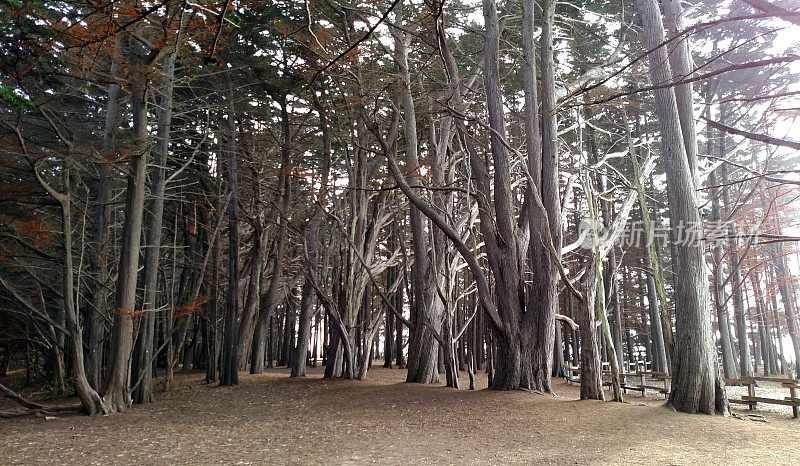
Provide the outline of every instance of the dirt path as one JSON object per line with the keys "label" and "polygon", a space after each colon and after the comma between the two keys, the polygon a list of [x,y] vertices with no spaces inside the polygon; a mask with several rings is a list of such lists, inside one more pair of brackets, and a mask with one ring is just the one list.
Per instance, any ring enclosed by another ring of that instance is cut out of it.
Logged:
{"label": "dirt path", "polygon": [[[800,464],[800,423],[784,416],[767,414],[768,423],[675,413],[661,407],[661,402],[632,397],[629,404],[577,400],[577,388],[557,381],[557,397],[524,392],[469,391],[402,383],[405,371],[377,368],[370,371],[368,381],[322,380],[320,369],[311,370],[308,379],[288,379],[286,369],[270,370],[261,376],[242,375],[240,387],[205,386],[201,374],[180,375],[176,390],[159,396],[156,404],[136,407],[128,414],[92,418],[73,416],[52,420],[29,418],[0,421],[0,463],[100,464],[229,463],[268,463],[291,464],[326,463],[437,464],[572,463],[745,463]],[[487,386],[482,373],[477,380],[479,388]]]}

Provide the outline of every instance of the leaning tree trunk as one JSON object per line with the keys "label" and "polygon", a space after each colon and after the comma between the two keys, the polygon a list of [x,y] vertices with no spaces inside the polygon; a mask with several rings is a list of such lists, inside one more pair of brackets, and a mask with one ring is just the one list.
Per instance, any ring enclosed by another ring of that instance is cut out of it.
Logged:
{"label": "leaning tree trunk", "polygon": [[[703,240],[689,242],[682,239],[675,246],[675,280],[674,301],[676,305],[676,337],[673,357],[672,384],[668,403],[680,412],[712,414],[716,411],[726,413],[729,409],[725,388],[716,359],[716,350],[712,336],[707,279],[704,256],[705,250]],[[684,228],[702,228],[702,222],[696,197],[695,186],[684,144],[674,91],[669,86],[654,90],[656,111],[661,128],[662,147],[667,176],[667,192],[673,221]],[[649,54],[650,78],[655,86],[668,84],[673,78],[668,62],[667,50],[661,45],[664,41],[664,28],[656,0],[636,0],[635,4],[642,20],[646,49],[655,51]]]}
{"label": "leaning tree trunk", "polygon": [[[585,189],[590,216],[592,247],[591,260],[587,267],[595,267],[596,291],[595,303],[597,314],[600,319],[602,334],[602,342],[606,345],[612,378],[613,400],[619,402],[623,401],[621,388],[619,362],[613,337],[607,316],[606,307],[606,288],[604,283],[603,256],[600,249],[597,208],[597,204],[594,198],[594,189],[588,177],[586,177]],[[638,170],[634,174],[638,177]]]}
{"label": "leaning tree trunk", "polygon": [[[359,369],[356,378],[359,380],[365,380],[370,365],[373,348],[375,346],[373,343],[376,337],[385,311],[385,307],[381,307],[375,317],[370,322],[366,329],[364,330],[365,338],[365,344],[359,363]],[[371,316],[365,316],[365,318],[369,318]]]}
{"label": "leaning tree trunk", "polygon": [[[624,366],[622,339],[622,322],[619,289],[616,277],[617,263],[615,250],[612,248],[609,257],[608,265],[604,275],[605,295],[609,298],[612,309],[610,324],[613,346],[614,346],[617,363],[621,370],[625,373]],[[610,227],[610,221],[605,227]],[[612,213],[614,209],[609,209]],[[612,217],[609,214],[607,218]]]}
{"label": "leaning tree trunk", "polygon": [[[640,179],[640,171],[638,159],[629,129],[627,135],[629,151],[634,171],[634,178],[645,235],[646,249],[644,256],[647,273],[648,300],[650,315],[650,325],[653,344],[653,366],[657,366],[660,371],[669,373],[669,353],[672,349],[673,343],[671,319],[668,312],[666,296],[661,278],[660,267],[660,260],[657,254],[653,228],[651,222],[644,185]],[[624,119],[628,128],[627,115],[623,114]]]}
{"label": "leaning tree trunk", "polygon": [[72,360],[72,373],[74,380],[75,389],[84,410],[90,415],[101,413],[105,414],[109,412],[106,404],[97,391],[92,388],[87,378],[84,364],[83,341],[82,333],[74,300],[75,293],[74,286],[74,274],[72,254],[72,228],[69,168],[63,169],[64,185],[65,193],[59,193],[49,186],[39,174],[38,169],[34,165],[33,170],[37,181],[59,204],[62,216],[62,230],[64,253],[64,269],[62,285],[64,319],[70,342]]}
{"label": "leaning tree trunk", "polygon": [[[268,344],[272,337],[271,327],[273,318],[278,305],[278,295],[281,294],[279,289],[282,282],[282,261],[283,255],[285,230],[280,226],[276,240],[276,248],[272,262],[272,276],[264,296],[260,298],[261,307],[252,340],[250,374],[258,374],[263,373]],[[269,357],[270,363],[273,358]],[[282,220],[281,225],[286,222]]]}

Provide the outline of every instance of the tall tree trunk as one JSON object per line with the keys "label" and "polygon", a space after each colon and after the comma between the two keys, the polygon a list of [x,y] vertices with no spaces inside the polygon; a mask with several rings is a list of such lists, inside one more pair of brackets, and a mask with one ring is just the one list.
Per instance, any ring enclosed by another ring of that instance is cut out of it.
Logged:
{"label": "tall tree trunk", "polygon": [[[673,357],[672,384],[668,402],[676,409],[683,412],[712,414],[716,411],[726,413],[729,409],[725,388],[716,359],[716,351],[712,337],[708,293],[708,282],[705,267],[703,240],[688,242],[683,239],[676,245],[675,267],[676,339]],[[673,221],[684,228],[702,228],[702,220],[698,208],[694,181],[685,149],[675,94],[670,87],[654,90],[656,111],[661,128],[662,146],[667,175],[667,189],[670,209]],[[654,51],[649,54],[650,76],[653,85],[663,85],[674,79],[669,67],[666,49],[661,45],[664,41],[664,28],[656,0],[636,0],[635,4],[642,21],[645,38],[645,48]]]}
{"label": "tall tree trunk", "polygon": [[[611,314],[610,325],[612,338],[616,359],[620,368],[624,367],[622,336],[622,325],[621,310],[618,285],[616,277],[617,262],[615,250],[612,248],[604,275],[604,280],[605,292],[610,301],[612,313]],[[611,226],[610,219],[606,226],[607,228]],[[611,217],[609,214],[604,220]],[[613,208],[608,210],[613,213]]]}
{"label": "tall tree trunk", "polygon": [[[776,281],[770,280],[770,289],[772,290],[771,297],[771,306],[772,314],[775,324],[776,335],[778,343],[777,354],[776,356],[780,363],[780,373],[785,375],[787,371],[783,338],[783,333],[778,310],[777,294],[774,291],[777,286]],[[771,267],[772,274],[774,274],[774,267]]]}
{"label": "tall tree trunk", "polygon": [[266,245],[265,230],[261,224],[261,220],[256,218],[253,237],[254,243],[252,247],[250,260],[252,264],[247,290],[247,295],[239,325],[237,339],[237,358],[239,366],[239,370],[244,371],[250,362],[250,352],[252,348],[252,340],[256,324],[257,314],[260,305],[261,289],[265,280],[263,278],[264,273],[262,263]]}
{"label": "tall tree trunk", "polygon": [[[412,289],[414,296],[412,312],[413,316],[414,328],[409,330],[409,341],[407,367],[408,371],[406,381],[426,384],[439,382],[438,366],[438,343],[425,323],[431,324],[436,332],[440,332],[443,309],[443,305],[435,290],[434,280],[439,280],[433,269],[437,266],[428,257],[429,246],[424,225],[424,217],[414,205],[410,205],[409,221],[411,226],[414,261],[411,267]],[[400,90],[400,98],[403,111],[403,124],[406,158],[408,165],[415,168],[413,174],[408,181],[410,185],[420,185],[418,146],[416,112],[410,88],[411,83],[408,65],[407,48],[410,36],[399,31],[395,33],[395,59],[399,69],[402,86]]]}
{"label": "tall tree trunk", "polygon": [[[384,362],[383,367],[391,369],[393,367],[394,355],[394,347],[395,343],[394,334],[394,326],[396,317],[390,313],[385,313],[384,332],[384,341],[383,352]],[[391,272],[389,275],[389,281],[393,280]]]}
{"label": "tall tree trunk", "polygon": [[[533,313],[529,313],[527,318],[523,320],[522,297],[522,267],[518,241],[518,230],[514,217],[508,154],[503,142],[506,134],[504,121],[499,72],[499,24],[495,0],[483,0],[483,11],[485,28],[484,75],[490,130],[490,148],[494,169],[494,223],[490,216],[489,207],[486,203],[478,209],[481,217],[481,228],[490,264],[495,280],[495,296],[497,310],[506,328],[497,328],[494,335],[495,349],[493,356],[494,369],[491,385],[492,389],[507,390],[533,387],[532,347],[533,331]],[[490,191],[488,173],[485,166],[477,157],[471,155],[470,159],[476,178],[476,189],[488,195]],[[550,378],[551,353],[550,357],[541,362],[547,366],[546,374],[539,374],[543,378]],[[546,351],[552,352],[552,340]],[[549,386],[536,388],[549,390]]]}
{"label": "tall tree trunk", "polygon": [[[396,364],[399,369],[406,369],[406,361],[403,352],[403,325],[399,316],[396,316],[395,325],[395,348]],[[402,312],[404,300],[404,287],[400,286],[394,296],[394,306],[398,311]],[[397,235],[397,229],[395,229],[393,234]]]}
{"label": "tall tree trunk", "polygon": [[605,344],[611,369],[613,396],[613,401],[623,402],[620,376],[619,361],[611,329],[609,323],[606,310],[606,287],[604,283],[604,273],[600,248],[597,207],[594,195],[594,189],[587,176],[586,188],[587,202],[590,215],[592,242],[592,253],[590,264],[586,267],[596,267],[595,277],[597,281],[595,305],[602,329],[602,340]]}
{"label": "tall tree trunk", "polygon": [[237,322],[239,302],[239,246],[238,181],[236,153],[236,137],[235,104],[233,98],[233,84],[231,80],[230,71],[226,75],[228,83],[227,102],[227,123],[226,134],[227,142],[225,149],[228,177],[228,214],[229,248],[228,285],[224,323],[224,329],[222,349],[222,364],[220,374],[220,385],[238,385],[238,359],[237,346],[238,329]]}
{"label": "tall tree trunk", "polygon": [[[652,320],[649,313],[649,307],[645,305],[644,301],[646,297],[647,291],[645,273],[640,270],[636,273],[638,288],[638,304],[640,312],[641,325],[637,332],[642,344],[645,348],[644,370],[647,370],[646,365],[649,360],[651,363],[651,371],[658,371],[655,366],[655,360],[653,347],[652,328]],[[647,326],[649,321],[650,327]]]}
{"label": "tall tree trunk", "polygon": [[282,347],[278,366],[289,366],[295,335],[295,327],[297,312],[294,306],[294,300],[296,291],[295,289],[291,289],[284,306],[285,314],[283,330]]}
{"label": "tall tree trunk", "polygon": [[313,306],[313,290],[310,284],[303,286],[301,293],[300,307],[298,319],[297,339],[289,363],[291,370],[290,377],[306,376],[306,367],[308,356],[308,347],[311,336],[311,330]]}
{"label": "tall tree trunk", "polygon": [[[723,247],[721,239],[715,239],[713,247],[713,283],[714,301],[722,350],[723,370],[725,378],[736,380],[739,376],[736,364],[730,327],[730,322],[724,289],[724,280],[722,266]],[[711,218],[712,222],[720,223],[720,212],[718,188],[713,188],[710,194],[712,198]],[[717,185],[716,172],[712,171],[709,176],[709,183],[712,187]]]}
{"label": "tall tree trunk", "polygon": [[130,165],[125,208],[125,216],[114,312],[114,321],[112,334],[110,362],[104,395],[104,402],[109,412],[126,412],[132,403],[130,391],[130,372],[133,347],[133,333],[136,299],[136,289],[144,206],[147,159],[145,151],[147,146],[147,76],[137,76],[134,81],[132,91],[133,133],[136,143]]}
{"label": "tall tree trunk", "polygon": [[[324,378],[334,378],[341,377],[342,373],[343,357],[343,350],[342,339],[339,331],[331,328],[329,341],[326,350],[327,355],[326,366],[324,374]],[[334,323],[330,323],[330,326],[333,327]],[[329,316],[329,323],[332,319]]]}
{"label": "tall tree trunk", "polygon": [[360,380],[365,380],[371,361],[375,342],[383,315],[385,311],[385,307],[381,307],[375,317],[365,316],[369,323],[364,331],[365,339],[365,343],[363,352],[360,357],[358,374],[355,377]]}
{"label": "tall tree trunk", "polygon": [[141,326],[134,356],[133,381],[141,379],[138,386],[134,389],[133,398],[135,403],[148,403],[153,401],[152,355],[154,342],[156,314],[158,307],[158,270],[166,183],[165,174],[169,144],[173,102],[174,74],[177,49],[165,61],[163,66],[164,92],[158,124],[157,137],[157,146],[155,150],[154,168],[151,180],[151,189],[152,199],[146,215],[147,221],[144,273],[145,289],[143,308],[144,314],[141,320]]}
{"label": "tall tree trunk", "polygon": [[[627,131],[628,144],[633,168],[641,216],[643,223],[646,244],[645,263],[647,271],[648,299],[650,314],[651,332],[654,346],[653,353],[660,371],[669,373],[670,369],[669,364],[670,354],[673,344],[671,320],[668,312],[666,296],[661,275],[660,259],[657,253],[653,227],[651,223],[644,186],[639,177],[640,172],[638,160],[630,131]],[[622,114],[628,128],[626,114]]]}
{"label": "tall tree trunk", "polygon": [[[112,166],[101,162],[98,167],[98,176],[95,182],[94,200],[96,204],[92,213],[92,242],[88,249],[89,274],[93,278],[88,281],[87,287],[92,297],[86,320],[87,335],[86,376],[91,387],[96,390],[101,390],[103,349],[106,331],[104,315],[107,305],[107,293],[106,288],[109,278],[106,256],[109,242],[109,230],[108,226],[111,208],[112,180],[111,176]],[[107,157],[111,158],[118,124],[120,85],[111,83],[108,87],[103,142],[103,149]],[[111,77],[117,76],[118,71],[117,60],[112,60]],[[119,49],[120,39],[115,39],[115,46]]]}
{"label": "tall tree trunk", "polygon": [[287,98],[284,96],[278,99],[281,109],[282,146],[281,144],[282,165],[279,180],[281,192],[280,199],[279,226],[275,241],[275,249],[272,261],[272,277],[265,295],[261,300],[262,306],[252,343],[251,363],[250,370],[251,374],[258,374],[263,373],[269,320],[275,311],[278,304],[278,296],[283,278],[283,261],[289,218],[288,208],[291,196],[291,161],[292,141],[291,137]]}
{"label": "tall tree trunk", "polygon": [[[529,171],[534,185],[527,188],[522,215],[527,216],[528,231],[527,264],[534,278],[527,287],[526,316],[523,320],[523,327],[530,327],[529,341],[523,350],[530,359],[530,380],[526,382],[532,388],[546,392],[551,391],[551,379],[553,371],[553,353],[555,345],[555,316],[558,305],[557,276],[552,256],[545,246],[549,230],[557,251],[560,251],[561,211],[553,211],[553,202],[558,202],[558,164],[555,98],[553,51],[553,26],[554,2],[543,4],[544,14],[542,22],[543,32],[541,45],[542,61],[542,125],[540,130],[538,99],[536,87],[536,53],[534,41],[534,1],[524,0],[523,5],[523,29],[522,44],[524,60],[523,64],[524,116],[525,137]],[[535,206],[539,194],[549,219],[548,225],[541,210]]]}
{"label": "tall tree trunk", "polygon": [[562,332],[560,323],[556,321],[556,327],[554,343],[554,350],[552,372],[552,376],[557,377],[564,377],[564,344],[562,336]]}
{"label": "tall tree trunk", "polygon": [[[742,290],[742,281],[740,269],[740,261],[735,226],[731,225],[729,232],[729,256],[730,275],[729,280],[731,284],[735,324],[738,343],[740,376],[745,377],[752,375],[751,358],[747,329],[746,313]],[[727,187],[722,189],[722,199],[726,215],[730,215],[732,208]],[[723,163],[720,168],[721,183],[725,184],[728,180],[727,164]],[[724,140],[720,144],[724,144],[725,135],[721,133],[719,137]]]}
{"label": "tall tree trunk", "polygon": [[657,296],[656,286],[650,263],[650,257],[646,253],[645,258],[645,264],[648,270],[647,275],[647,284],[650,330],[653,343],[654,370],[669,373],[669,367],[667,363],[667,356],[665,343],[663,335],[663,328],[661,316],[660,302]]}
{"label": "tall tree trunk", "polygon": [[[675,95],[683,140],[690,172],[695,185],[699,184],[697,165],[697,145],[693,106],[693,83],[682,83],[672,87]],[[670,43],[668,56],[674,79],[683,79],[690,76],[694,69],[693,61],[690,52],[689,35],[684,35]],[[664,22],[670,37],[673,38],[684,32],[683,12],[680,0],[660,0],[664,14]]]}
{"label": "tall tree trunk", "polygon": [[760,274],[754,273],[751,278],[751,282],[753,289],[756,312],[756,323],[761,344],[760,350],[765,376],[769,376],[773,374],[773,363],[771,355],[771,344],[768,326],[766,319],[767,314],[759,279]]}
{"label": "tall tree trunk", "polygon": [[[314,92],[313,95],[313,104],[318,113],[323,142],[323,160],[321,170],[322,175],[317,197],[319,204],[315,209],[309,224],[306,245],[307,256],[305,259],[307,268],[316,266],[319,232],[324,215],[321,209],[324,209],[331,162],[331,143],[328,126],[326,110]],[[306,362],[309,342],[311,335],[311,325],[313,310],[313,287],[307,277],[302,289],[299,319],[297,342],[291,363],[291,377],[306,376]]]}

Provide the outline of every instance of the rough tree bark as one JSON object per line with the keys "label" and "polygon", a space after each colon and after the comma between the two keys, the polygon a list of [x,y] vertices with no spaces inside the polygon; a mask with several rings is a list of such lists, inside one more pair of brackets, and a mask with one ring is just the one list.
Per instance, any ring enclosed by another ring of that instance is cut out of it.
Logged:
{"label": "rough tree bark", "polygon": [[[495,0],[483,0],[483,11],[485,28],[484,75],[490,131],[490,150],[494,168],[494,219],[491,218],[488,202],[479,207],[480,222],[490,267],[494,275],[496,306],[505,329],[495,328],[494,338],[495,342],[494,369],[491,385],[493,389],[507,390],[523,388],[540,388],[533,386],[532,347],[533,331],[531,314],[523,313],[523,283],[520,245],[518,236],[519,230],[514,219],[514,209],[511,186],[509,157],[504,142],[506,133],[504,121],[499,72],[499,25]],[[471,154],[470,159],[476,178],[476,189],[488,196],[491,191],[486,166],[476,157]],[[549,361],[542,361],[549,366],[544,377],[550,378]],[[548,350],[553,351],[551,342]]]}
{"label": "rough tree bark", "polygon": [[[693,106],[693,83],[682,83],[673,87],[676,100],[684,145],[691,174],[696,185],[698,184],[697,161],[697,145]],[[683,79],[689,76],[693,71],[694,67],[690,52],[689,35],[684,35],[679,39],[672,42],[668,53],[670,65],[675,79]],[[683,13],[680,0],[660,0],[664,14],[664,22],[671,38],[683,32],[685,28],[683,21]]]}
{"label": "rough tree bark", "polygon": [[[440,279],[434,269],[437,265],[431,261],[428,254],[429,246],[423,215],[412,203],[409,207],[409,222],[411,227],[414,261],[411,267],[412,291],[414,296],[411,321],[417,324],[410,331],[407,364],[407,382],[434,383],[440,381],[437,367],[439,346],[430,329],[424,322],[431,324],[437,332],[441,331],[443,304],[437,294],[433,280]],[[395,34],[395,60],[398,66],[401,80],[400,97],[403,113],[403,122],[406,162],[413,174],[408,181],[410,185],[420,185],[418,148],[419,142],[417,137],[415,108],[410,88],[411,83],[408,65],[407,47],[410,36],[398,30]]]}
{"label": "rough tree bark", "polygon": [[278,304],[278,296],[283,278],[283,259],[285,251],[289,217],[288,209],[291,196],[291,166],[292,140],[289,117],[287,95],[273,96],[281,106],[281,131],[282,135],[281,148],[281,173],[279,177],[280,191],[280,200],[279,225],[275,240],[275,249],[272,261],[272,278],[264,296],[261,300],[262,305],[252,343],[250,374],[259,374],[263,372],[267,341],[269,319],[274,313]]}
{"label": "rough tree bark", "polygon": [[244,262],[252,264],[247,284],[245,301],[238,327],[237,344],[237,359],[240,371],[247,370],[250,360],[250,354],[253,336],[258,316],[257,312],[260,305],[261,289],[265,282],[264,277],[265,272],[262,264],[267,246],[266,230],[259,215],[252,219],[253,229],[253,244],[250,251],[250,257]]}
{"label": "rough tree bark", "polygon": [[[708,281],[705,269],[703,240],[691,241],[681,238],[675,246],[675,265],[676,340],[673,357],[672,384],[668,403],[680,412],[712,414],[716,412],[727,413],[729,408],[724,385],[716,359],[716,350],[712,337],[708,290]],[[668,199],[673,221],[684,228],[702,228],[702,220],[698,207],[694,181],[685,149],[675,94],[670,87],[654,90],[656,111],[661,128],[662,148],[666,167]],[[650,79],[655,86],[669,83],[673,78],[668,62],[667,50],[661,45],[664,41],[664,29],[662,19],[655,0],[636,0],[635,4],[643,24],[646,50],[655,50],[648,55]]]}
{"label": "rough tree bark", "polygon": [[597,337],[595,300],[597,292],[597,269],[590,258],[584,275],[580,280],[580,290],[585,299],[577,301],[581,308],[578,312],[580,329],[579,327],[581,346],[580,350],[581,372],[580,399],[587,399],[604,400],[599,341]]}
{"label": "rough tree bark", "polygon": [[[533,192],[528,192],[529,238],[527,261],[533,278],[528,286],[525,316],[532,326],[531,361],[529,388],[548,393],[552,391],[553,353],[555,342],[555,316],[558,310],[558,273],[556,261],[561,254],[562,232],[562,219],[559,189],[557,103],[556,99],[554,54],[553,49],[555,1],[547,0],[542,4],[541,69],[542,76],[541,143],[537,140],[539,136],[539,117],[536,106],[535,55],[533,48],[533,25],[534,5],[532,0],[524,0],[523,5],[523,50],[525,58],[526,132],[526,147],[528,153],[530,172],[547,214],[546,219],[534,205]],[[555,248],[555,256],[547,249],[550,240]]]}

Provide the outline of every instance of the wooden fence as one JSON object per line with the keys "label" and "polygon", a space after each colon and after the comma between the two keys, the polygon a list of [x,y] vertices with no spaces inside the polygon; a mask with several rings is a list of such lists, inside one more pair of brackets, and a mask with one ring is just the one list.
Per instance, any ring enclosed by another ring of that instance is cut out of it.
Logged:
{"label": "wooden fence", "polygon": [[[637,391],[642,393],[642,396],[646,396],[648,390],[660,393],[666,398],[669,393],[669,375],[665,373],[642,370],[636,370],[636,371],[620,373],[620,380],[623,393],[630,391]],[[566,380],[570,383],[580,384],[580,367],[576,366],[570,366],[567,370],[567,375]],[[602,369],[603,386],[611,386],[611,371],[608,369]],[[650,384],[661,382],[659,386]]]}
{"label": "wooden fence", "polygon": [[[725,379],[726,385],[741,385],[747,387],[748,393],[740,398],[729,398],[729,403],[743,404],[748,406],[750,410],[756,410],[758,403],[791,406],[794,418],[800,417],[800,396],[798,392],[800,388],[800,380],[790,373],[787,378],[767,377],[744,377],[737,379]],[[624,392],[631,391],[641,392],[646,397],[648,389],[659,393],[667,398],[669,394],[669,384],[671,377],[666,373],[641,370],[636,370],[625,373],[620,373],[621,385]],[[759,382],[767,382],[779,384],[783,388],[788,389],[789,396],[784,397],[783,399],[757,396],[756,391]],[[566,373],[566,380],[570,383],[580,384],[580,366],[568,366]],[[604,386],[611,386],[611,371],[604,367],[602,371]],[[660,386],[651,384],[660,382]]]}
{"label": "wooden fence", "polygon": [[[729,385],[740,385],[747,386],[748,395],[743,395],[740,399],[730,398],[728,402],[748,405],[750,410],[755,410],[758,403],[772,404],[776,405],[791,406],[794,418],[800,417],[800,397],[798,397],[798,389],[800,389],[800,382],[790,373],[788,378],[764,377],[744,377],[737,379],[725,379],[725,383]],[[780,384],[782,388],[787,388],[790,395],[782,399],[757,396],[756,391],[758,382],[768,382]]]}

